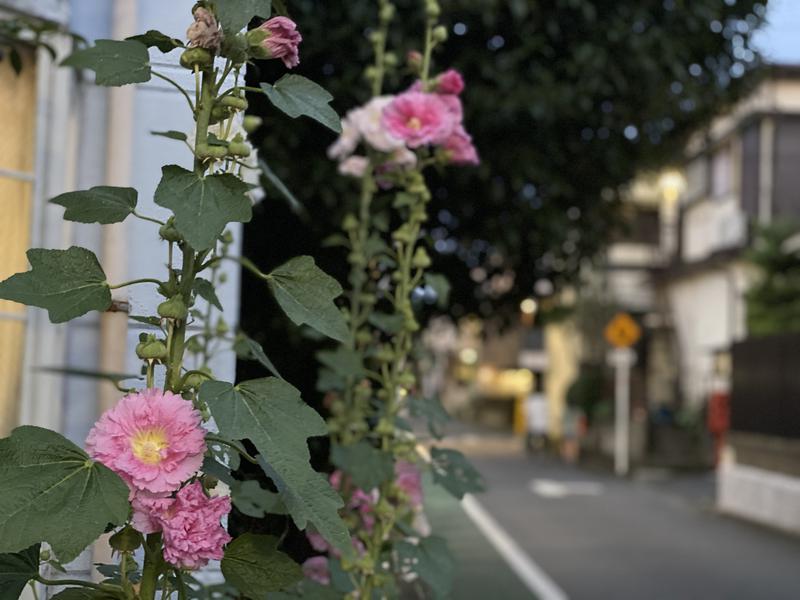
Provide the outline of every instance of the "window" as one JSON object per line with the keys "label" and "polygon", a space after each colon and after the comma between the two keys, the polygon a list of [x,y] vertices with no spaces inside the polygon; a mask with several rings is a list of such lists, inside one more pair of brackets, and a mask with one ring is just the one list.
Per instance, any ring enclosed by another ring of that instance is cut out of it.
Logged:
{"label": "window", "polygon": [[712,154],[711,163],[711,197],[716,198],[728,195],[733,189],[733,163],[732,150],[730,144],[726,144],[718,149]]}
{"label": "window", "polygon": [[[36,95],[34,51],[23,53],[23,69],[19,76],[15,74],[7,60],[0,62],[0,128],[3,134],[0,138],[0,209],[2,213],[0,220],[0,280],[5,279],[14,273],[27,270],[26,251],[29,245],[33,186]],[[0,299],[0,437],[7,435],[17,422],[18,404],[20,393],[26,322],[25,306]]]}

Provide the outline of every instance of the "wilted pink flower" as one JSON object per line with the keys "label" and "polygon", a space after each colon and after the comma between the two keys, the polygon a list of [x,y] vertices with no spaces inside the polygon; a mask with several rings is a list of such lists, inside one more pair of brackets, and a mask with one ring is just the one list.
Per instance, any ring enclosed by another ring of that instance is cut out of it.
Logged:
{"label": "wilted pink flower", "polygon": [[213,50],[218,48],[221,41],[222,35],[217,22],[213,14],[203,7],[197,7],[193,14],[194,18],[194,22],[187,30],[186,34],[190,47],[200,47]]}
{"label": "wilted pink flower", "polygon": [[442,94],[448,94],[457,95],[461,93],[465,87],[462,75],[456,69],[449,69],[437,77],[435,81],[435,92]]}
{"label": "wilted pink flower", "polygon": [[476,149],[472,142],[472,138],[460,124],[445,141],[443,147],[447,152],[450,162],[454,164],[464,164],[477,165],[481,163]]}
{"label": "wilted pink flower", "polygon": [[267,34],[262,44],[272,58],[281,59],[287,68],[293,68],[299,64],[299,52],[298,47],[302,40],[302,36],[297,30],[297,24],[287,17],[277,16],[264,22],[259,28]]}
{"label": "wilted pink flower", "polygon": [[224,545],[230,541],[231,537],[219,521],[231,511],[230,497],[224,496],[209,498],[205,493],[201,484],[196,481],[178,491],[175,498],[167,508],[156,514],[156,518],[161,524],[163,533],[164,557],[172,565],[186,569],[197,569],[206,565],[209,560],[218,560],[222,558]]}
{"label": "wilted pink flower", "polygon": [[397,96],[385,109],[383,113],[383,123],[390,134],[405,141],[410,148],[415,148],[429,144],[437,144],[443,141],[451,132],[455,124],[452,113],[441,99],[440,95],[414,91],[409,91]]}
{"label": "wilted pink flower", "polygon": [[359,178],[363,176],[369,167],[369,158],[362,156],[349,156],[340,163],[338,169],[340,174]]}
{"label": "wilted pink flower", "polygon": [[158,494],[168,493],[177,489],[200,468],[206,446],[199,412],[193,408],[190,402],[172,393],[153,388],[126,396],[114,407],[103,414],[87,436],[86,447],[88,454],[121,476],[133,490]]}
{"label": "wilted pink flower", "polygon": [[411,462],[399,460],[395,464],[395,483],[407,496],[411,505],[415,509],[421,508],[423,501],[423,497],[421,475],[419,469]]}
{"label": "wilted pink flower", "polygon": [[323,556],[317,556],[307,559],[302,565],[302,569],[304,576],[322,585],[326,585],[330,584],[330,573],[328,565],[328,559]]}

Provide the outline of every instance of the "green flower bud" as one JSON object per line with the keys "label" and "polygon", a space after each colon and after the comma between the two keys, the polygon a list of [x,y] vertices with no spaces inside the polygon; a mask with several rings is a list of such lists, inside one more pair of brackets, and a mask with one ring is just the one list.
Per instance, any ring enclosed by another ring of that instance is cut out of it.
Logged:
{"label": "green flower bud", "polygon": [[139,358],[145,360],[163,360],[167,355],[167,348],[164,342],[155,338],[152,334],[148,339],[137,344],[136,349],[136,353]]}
{"label": "green flower bud", "polygon": [[379,348],[375,354],[375,358],[382,362],[390,362],[394,360],[394,353],[392,349],[389,345],[384,345]]}
{"label": "green flower bud", "polygon": [[246,99],[242,97],[232,96],[234,95],[229,95],[221,98],[220,101],[221,105],[239,110],[246,110],[248,107],[248,103]]}
{"label": "green flower bud", "polygon": [[432,33],[433,40],[438,43],[442,43],[446,41],[448,37],[448,33],[446,28],[442,25],[440,25],[435,27]]}
{"label": "green flower bud", "polygon": [[392,238],[398,241],[406,243],[410,243],[414,241],[413,236],[411,229],[407,224],[403,224],[396,230],[392,234]]}
{"label": "green flower bud", "polygon": [[243,129],[248,133],[253,133],[261,126],[263,122],[263,118],[253,115],[246,115],[243,120]]}
{"label": "green flower bud", "polygon": [[220,336],[224,336],[230,330],[228,325],[224,319],[224,318],[220,317],[217,322],[216,327],[216,333]]}
{"label": "green flower bud", "polygon": [[195,66],[201,69],[212,66],[214,61],[214,56],[209,50],[199,47],[194,47],[186,50],[181,54],[180,61],[181,66],[190,70],[194,70]]}
{"label": "green flower bud", "polygon": [[184,389],[198,389],[211,375],[211,370],[207,367],[202,367],[196,370],[209,375],[209,377],[206,377],[200,373],[192,373],[187,376],[184,383]]}
{"label": "green flower bud", "polygon": [[427,17],[430,19],[435,19],[439,17],[441,13],[440,6],[436,0],[427,0],[425,9]]}
{"label": "green flower bud", "polygon": [[372,340],[372,334],[367,330],[361,330],[356,333],[356,341],[360,343],[367,344]]}
{"label": "green flower bud", "polygon": [[234,240],[232,232],[230,230],[226,230],[221,234],[220,238],[223,244],[227,245],[231,244]]}
{"label": "green flower bud", "polygon": [[174,217],[170,217],[164,225],[159,228],[159,233],[160,237],[166,241],[171,242],[180,242],[183,238],[174,226]]}
{"label": "green flower bud", "polygon": [[185,320],[188,315],[188,309],[182,296],[180,295],[176,295],[161,303],[157,308],[158,315],[164,318],[168,318],[178,320]]}
{"label": "green flower bud", "polygon": [[202,144],[198,144],[195,151],[197,156],[202,159],[208,158],[219,159],[226,158],[228,151],[227,147],[214,145]]}
{"label": "green flower bud", "polygon": [[349,232],[357,229],[359,224],[355,216],[351,214],[347,214],[344,219],[342,223],[342,229]]}
{"label": "green flower bud", "polygon": [[381,21],[386,22],[391,21],[395,14],[396,10],[394,5],[390,4],[385,4],[381,9],[379,15]]}
{"label": "green flower bud", "polygon": [[377,298],[375,294],[363,293],[360,297],[362,303],[366,305],[372,306],[377,302]]}
{"label": "green flower bud", "polygon": [[113,535],[109,539],[109,545],[115,550],[119,552],[132,552],[139,548],[142,544],[143,540],[142,534],[129,525],[127,525],[121,530]]}
{"label": "green flower bud", "polygon": [[367,80],[372,81],[378,76],[378,72],[376,68],[373,66],[368,66],[364,71],[364,76]]}
{"label": "green flower bud", "polygon": [[359,252],[354,251],[349,253],[347,259],[349,263],[355,266],[363,266],[366,264],[366,260],[364,256]]}
{"label": "green flower bud", "polygon": [[382,44],[385,38],[384,34],[378,30],[373,30],[369,35],[369,39],[373,44],[377,45]]}
{"label": "green flower bud", "polygon": [[406,59],[406,63],[409,69],[414,73],[420,73],[423,62],[423,57],[421,53],[415,50],[407,52]]}
{"label": "green flower bud", "polygon": [[399,384],[405,387],[409,388],[414,386],[416,382],[416,376],[410,371],[406,370],[399,374],[397,380]]}
{"label": "green flower bud", "polygon": [[227,274],[223,272],[218,275],[218,281],[220,284],[224,284],[227,280],[228,279]]}
{"label": "green flower bud", "polygon": [[412,259],[412,267],[419,269],[425,269],[431,265],[431,260],[425,248],[421,247],[417,247]]}
{"label": "green flower bud", "polygon": [[245,142],[241,142],[231,141],[228,146],[228,154],[235,156],[244,157],[249,157],[252,152],[252,147]]}
{"label": "green flower bud", "polygon": [[380,435],[389,435],[393,434],[394,430],[394,425],[391,420],[384,417],[380,419],[376,427],[376,432]]}
{"label": "green flower bud", "polygon": [[233,113],[230,107],[228,107],[218,104],[213,106],[210,114],[209,124],[215,124],[226,119],[230,118]]}
{"label": "green flower bud", "polygon": [[399,62],[396,54],[391,52],[387,52],[384,56],[384,64],[388,67],[393,67],[397,66],[398,62]]}

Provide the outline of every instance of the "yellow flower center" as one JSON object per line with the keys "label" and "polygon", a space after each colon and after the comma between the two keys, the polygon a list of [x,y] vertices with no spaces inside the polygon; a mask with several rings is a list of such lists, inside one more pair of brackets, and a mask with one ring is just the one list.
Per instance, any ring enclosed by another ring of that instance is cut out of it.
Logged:
{"label": "yellow flower center", "polygon": [[415,131],[420,129],[422,125],[421,120],[417,117],[412,117],[408,120],[407,125],[407,127]]}
{"label": "yellow flower center", "polygon": [[135,433],[130,440],[132,452],[137,459],[146,464],[152,465],[157,464],[162,460],[162,451],[168,447],[168,441],[165,431],[161,428],[153,428],[155,429],[140,430]]}

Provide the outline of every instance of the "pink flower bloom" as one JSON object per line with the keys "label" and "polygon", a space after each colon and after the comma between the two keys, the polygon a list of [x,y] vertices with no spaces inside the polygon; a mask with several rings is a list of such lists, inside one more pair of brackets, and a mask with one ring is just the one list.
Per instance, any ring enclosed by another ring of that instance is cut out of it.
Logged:
{"label": "pink flower bloom", "polygon": [[162,527],[159,516],[172,505],[175,499],[163,494],[150,494],[146,492],[137,492],[131,491],[129,498],[133,509],[132,524],[134,528],[144,534],[149,534],[161,531]]}
{"label": "pink flower bloom", "polygon": [[454,164],[462,164],[477,165],[481,163],[476,149],[472,142],[471,137],[460,124],[443,145],[448,154],[450,162]]}
{"label": "pink flower bloom", "polygon": [[302,570],[305,576],[306,577],[322,585],[330,585],[330,575],[327,558],[323,556],[316,556],[306,560],[302,565]]}
{"label": "pink flower bloom", "polygon": [[153,388],[126,396],[114,407],[103,414],[87,436],[86,447],[88,454],[121,476],[134,491],[144,491],[153,494],[162,494],[174,491],[200,468],[206,446],[199,412],[193,408],[190,402],[172,393]]}
{"label": "pink flower bloom", "polygon": [[264,22],[259,28],[267,34],[262,44],[272,58],[281,59],[287,68],[293,68],[299,64],[299,52],[298,47],[303,38],[297,30],[296,23],[287,17],[277,16]]}
{"label": "pink flower bloom", "polygon": [[449,136],[456,123],[449,108],[441,99],[439,95],[413,91],[409,91],[397,96],[383,111],[383,123],[389,133],[398,138],[402,139],[411,148],[416,148],[424,145],[440,143]]}
{"label": "pink flower bloom", "polygon": [[457,95],[461,93],[465,87],[462,75],[456,69],[449,69],[437,77],[435,91],[441,94],[448,94]]}
{"label": "pink flower bloom", "polygon": [[446,106],[450,114],[455,125],[454,127],[460,125],[463,119],[463,107],[460,99],[458,96],[450,94],[440,94],[438,97]]}
{"label": "pink flower bloom", "polygon": [[369,158],[362,156],[350,156],[339,163],[338,169],[340,174],[359,178],[363,176],[369,167]]}
{"label": "pink flower bloom", "polygon": [[206,565],[209,560],[220,560],[223,556],[223,547],[232,539],[220,522],[231,510],[230,497],[224,496],[209,498],[205,493],[201,484],[196,481],[178,491],[170,506],[156,515],[162,526],[164,547],[164,558],[170,563],[183,569],[197,569]]}
{"label": "pink flower bloom", "polygon": [[394,100],[395,96],[380,96],[372,99],[359,109],[352,111],[352,118],[365,142],[372,148],[380,152],[389,153],[405,146],[404,141],[391,134],[384,125],[382,116],[385,109]]}
{"label": "pink flower bloom", "polygon": [[403,460],[395,462],[395,483],[407,496],[413,509],[417,509],[422,507],[423,500],[422,483],[419,469],[412,463]]}
{"label": "pink flower bloom", "polygon": [[330,548],[328,542],[324,539],[322,535],[316,532],[306,532],[306,536],[310,544],[315,551],[320,552],[327,552]]}

